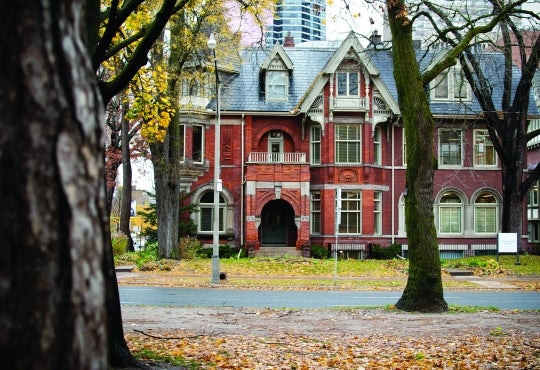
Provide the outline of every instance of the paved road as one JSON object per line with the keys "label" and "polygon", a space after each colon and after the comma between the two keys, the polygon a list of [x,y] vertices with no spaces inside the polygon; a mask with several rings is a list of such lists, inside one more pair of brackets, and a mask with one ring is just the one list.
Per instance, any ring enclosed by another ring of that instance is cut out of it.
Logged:
{"label": "paved road", "polygon": [[[232,307],[267,308],[314,308],[376,306],[395,304],[401,295],[402,291],[317,291],[243,290],[212,288],[203,289],[151,287],[119,286],[121,304],[136,305],[163,306]],[[491,291],[447,291],[445,295],[446,302],[450,305],[494,307],[501,309],[516,309],[521,310],[540,309],[540,292],[489,290]]]}

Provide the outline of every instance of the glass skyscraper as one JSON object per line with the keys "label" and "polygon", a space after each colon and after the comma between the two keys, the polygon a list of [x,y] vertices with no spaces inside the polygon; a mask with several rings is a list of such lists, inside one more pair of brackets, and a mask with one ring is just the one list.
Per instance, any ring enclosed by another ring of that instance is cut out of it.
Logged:
{"label": "glass skyscraper", "polygon": [[283,45],[285,41],[285,37],[289,35],[293,37],[295,43],[307,41],[313,41],[326,40],[326,28],[325,24],[326,12],[326,0],[279,0],[275,9],[275,14],[272,21],[268,26],[266,35],[267,39],[267,44],[274,44],[278,42]]}

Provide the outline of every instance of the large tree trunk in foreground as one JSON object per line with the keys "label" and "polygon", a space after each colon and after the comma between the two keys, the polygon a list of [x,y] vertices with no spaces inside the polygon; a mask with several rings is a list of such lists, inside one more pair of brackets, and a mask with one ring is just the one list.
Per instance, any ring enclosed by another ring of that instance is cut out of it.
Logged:
{"label": "large tree trunk in foreground", "polygon": [[0,9],[0,130],[0,226],[2,233],[0,268],[0,360],[4,369],[104,369],[108,368],[105,298],[105,283],[102,267],[107,235],[105,227],[106,213],[104,185],[102,124],[103,113],[94,75],[80,37],[81,1],[53,1],[1,2]]}
{"label": "large tree trunk in foreground", "polygon": [[434,123],[414,52],[411,23],[406,17],[404,0],[387,0],[388,13],[392,35],[392,46],[394,66],[394,75],[398,92],[398,99],[406,134],[407,166],[406,176],[407,186],[407,195],[405,199],[405,215],[409,254],[409,275],[406,287],[402,296],[396,304],[397,308],[408,311],[438,312],[447,310],[447,304],[444,299],[443,294],[440,260],[433,214],[433,178],[436,163],[433,150],[433,141]]}

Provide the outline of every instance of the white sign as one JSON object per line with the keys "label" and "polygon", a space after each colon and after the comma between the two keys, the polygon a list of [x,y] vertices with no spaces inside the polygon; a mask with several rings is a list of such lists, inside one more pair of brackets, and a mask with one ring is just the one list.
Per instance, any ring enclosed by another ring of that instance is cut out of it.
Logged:
{"label": "white sign", "polygon": [[503,253],[517,253],[518,249],[517,237],[517,233],[499,233],[498,236],[498,252]]}

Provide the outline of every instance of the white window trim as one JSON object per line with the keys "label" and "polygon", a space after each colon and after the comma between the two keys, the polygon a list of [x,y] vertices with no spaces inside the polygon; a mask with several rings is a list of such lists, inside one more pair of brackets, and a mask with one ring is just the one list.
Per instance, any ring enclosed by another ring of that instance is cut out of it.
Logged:
{"label": "white window trim", "polygon": [[[270,69],[266,71],[265,88],[265,94],[267,102],[287,102],[289,93],[289,85],[288,72],[285,70],[280,70]],[[283,76],[284,95],[279,97],[274,97],[270,95],[271,88],[269,75],[273,73],[280,74]]]}
{"label": "white window trim", "polygon": [[[446,129],[439,129],[438,134],[438,156],[437,154],[438,164],[439,168],[461,168],[463,167],[464,155],[463,136],[464,136],[462,131],[458,130]],[[455,131],[459,132],[460,136],[460,163],[458,164],[446,164],[442,163],[441,150],[441,137],[440,133],[444,131]]]}
{"label": "white window trim", "polygon": [[[492,164],[477,164],[476,161],[476,146],[477,148],[476,137],[477,133],[481,131],[487,131],[487,129],[474,129],[473,132],[473,166],[477,168],[497,168],[498,166],[498,157],[497,152],[496,152],[494,147],[493,146],[494,156],[494,163]],[[489,133],[487,137],[490,141]]]}
{"label": "white window trim", "polygon": [[[460,71],[462,69],[458,66],[454,66],[444,71],[438,76],[436,77],[430,85],[430,96],[431,100],[436,101],[445,102],[452,102],[461,101],[468,102],[472,101],[472,92],[470,86],[463,76],[463,82],[466,94],[466,97],[455,97],[456,87],[455,78],[448,78],[451,76],[455,76],[455,73]],[[448,85],[447,89],[448,97],[436,97],[436,89],[439,83],[444,80],[446,80]],[[444,79],[440,77],[444,75]]]}

